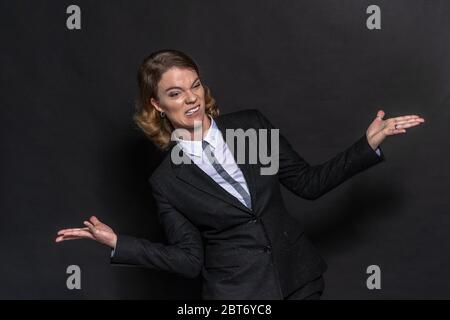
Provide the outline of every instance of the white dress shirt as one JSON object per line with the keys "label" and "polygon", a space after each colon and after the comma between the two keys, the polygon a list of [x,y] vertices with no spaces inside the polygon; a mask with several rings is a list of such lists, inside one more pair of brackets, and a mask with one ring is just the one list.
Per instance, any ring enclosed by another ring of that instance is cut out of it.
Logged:
{"label": "white dress shirt", "polygon": [[[248,187],[243,174],[235,160],[214,120],[210,116],[211,122],[210,127],[202,139],[206,140],[211,146],[211,148],[217,161],[231,177],[241,185],[248,194],[250,194]],[[236,198],[242,203],[246,205],[243,198],[214,168],[203,151],[201,140],[186,140],[176,139],[177,143],[181,146],[182,150],[187,154],[195,165],[196,165],[215,181],[220,186]]]}

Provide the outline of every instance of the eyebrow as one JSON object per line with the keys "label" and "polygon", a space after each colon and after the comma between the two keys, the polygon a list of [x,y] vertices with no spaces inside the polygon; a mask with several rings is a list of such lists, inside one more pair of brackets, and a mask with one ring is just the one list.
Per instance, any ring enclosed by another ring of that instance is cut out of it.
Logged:
{"label": "eyebrow", "polygon": [[[176,87],[176,86],[174,87],[170,87],[165,90],[165,92],[166,92],[172,89],[183,89],[180,87]],[[193,82],[191,86],[195,84],[197,81],[198,79],[199,81],[199,77],[197,77]]]}

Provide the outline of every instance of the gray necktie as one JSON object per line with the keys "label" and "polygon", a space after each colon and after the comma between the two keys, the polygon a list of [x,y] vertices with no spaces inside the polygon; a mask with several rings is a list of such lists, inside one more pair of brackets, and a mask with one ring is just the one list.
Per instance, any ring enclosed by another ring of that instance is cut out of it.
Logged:
{"label": "gray necktie", "polygon": [[217,160],[215,157],[210,145],[206,140],[202,140],[202,144],[204,152],[212,165],[219,175],[237,191],[241,195],[245,202],[247,207],[251,209],[251,201],[250,196],[244,188],[240,184],[240,183],[233,179]]}

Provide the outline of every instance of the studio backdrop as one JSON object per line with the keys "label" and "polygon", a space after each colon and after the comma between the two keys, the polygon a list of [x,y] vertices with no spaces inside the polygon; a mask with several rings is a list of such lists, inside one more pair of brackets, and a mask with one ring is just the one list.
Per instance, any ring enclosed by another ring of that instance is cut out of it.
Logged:
{"label": "studio backdrop", "polygon": [[[132,1],[40,1],[0,1],[1,66],[0,79],[0,298],[59,299],[112,298],[191,299],[200,297],[201,281],[150,269],[109,265],[110,249],[92,241],[83,240],[55,243],[56,233],[60,228],[82,226],[82,221],[94,214],[117,232],[161,242],[166,240],[158,220],[148,178],[161,161],[162,155],[137,127],[132,118],[138,91],[136,77],[138,66],[153,51],[168,48],[184,51],[198,63],[204,83],[209,86],[222,114],[247,109],[258,109],[278,128],[302,157],[312,164],[320,164],[346,148],[363,135],[379,109],[385,110],[387,118],[408,114],[417,114],[427,119],[424,125],[388,139],[381,146],[387,161],[355,177],[315,201],[304,200],[283,189],[283,195],[290,212],[302,225],[327,262],[325,299],[381,299],[450,298],[450,207],[449,203],[450,175],[449,123],[450,117],[450,2],[446,0],[399,0],[179,1],[136,0]],[[368,283],[375,272],[380,278],[379,288],[371,288]],[[78,287],[71,287],[71,276],[76,272],[81,275]]]}

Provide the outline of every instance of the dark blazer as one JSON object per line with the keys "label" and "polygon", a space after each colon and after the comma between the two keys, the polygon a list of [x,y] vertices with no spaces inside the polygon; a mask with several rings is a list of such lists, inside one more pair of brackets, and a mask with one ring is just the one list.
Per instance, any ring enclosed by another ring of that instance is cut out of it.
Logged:
{"label": "dark blazer", "polygon": [[[222,188],[195,164],[173,164],[169,152],[149,179],[158,208],[158,216],[167,237],[167,243],[158,243],[125,235],[118,235],[117,247],[110,263],[139,265],[180,274],[192,278],[201,274],[203,280],[202,295],[203,299],[282,299],[298,288],[321,275],[328,267],[316,249],[307,238],[298,221],[288,213],[282,198],[280,183],[300,197],[311,200],[318,198],[357,173],[385,160],[383,152],[380,157],[369,145],[365,134],[347,149],[320,165],[311,166],[295,152],[287,140],[280,133],[279,154],[279,172],[275,175],[260,175],[261,164],[239,164],[248,185],[252,201],[252,211]],[[260,129],[274,129],[271,123],[257,110],[247,110],[219,116],[215,120],[225,139],[225,128]],[[182,156],[188,157],[181,151]]]}

